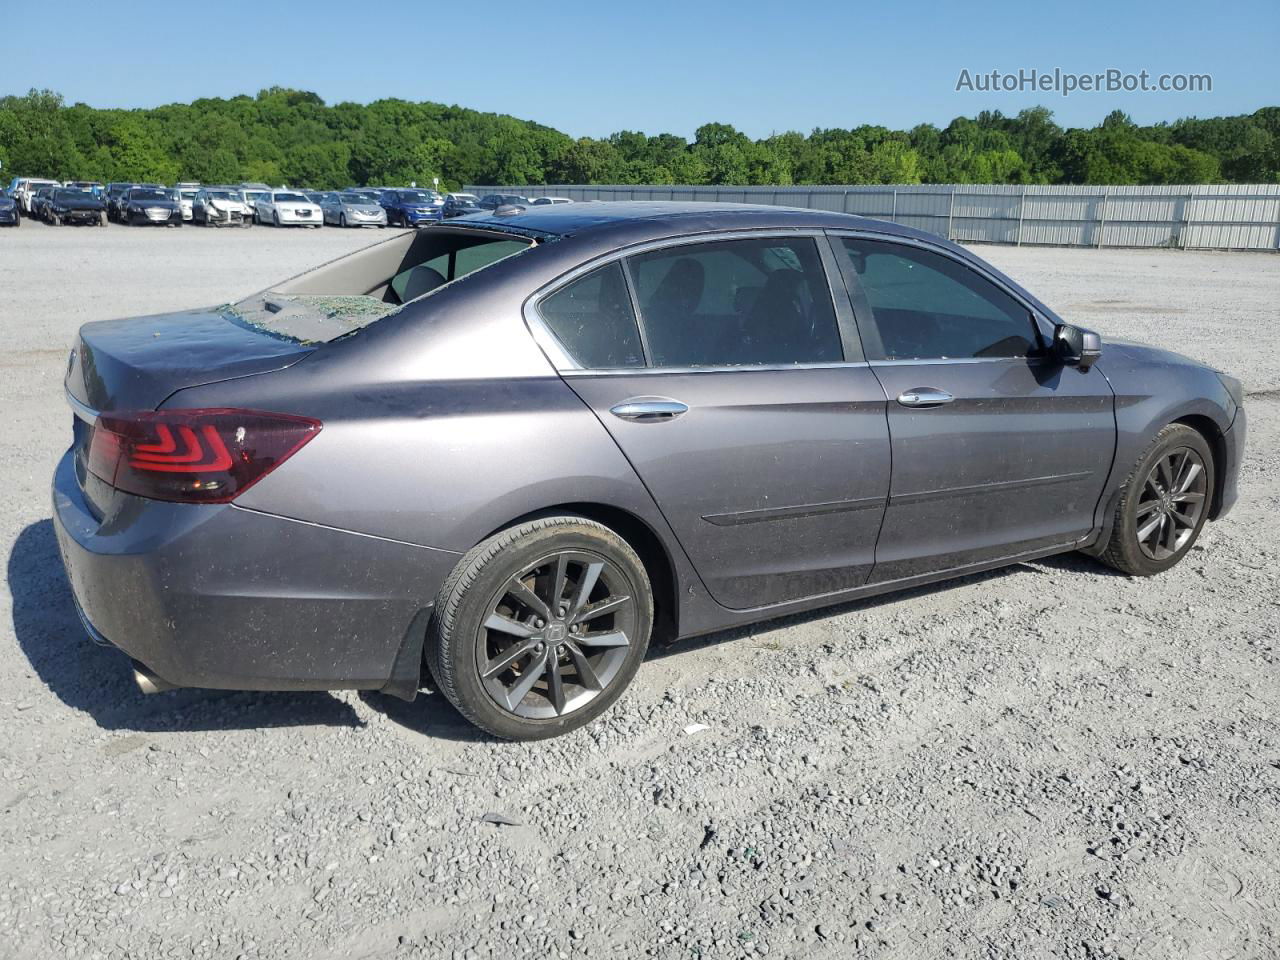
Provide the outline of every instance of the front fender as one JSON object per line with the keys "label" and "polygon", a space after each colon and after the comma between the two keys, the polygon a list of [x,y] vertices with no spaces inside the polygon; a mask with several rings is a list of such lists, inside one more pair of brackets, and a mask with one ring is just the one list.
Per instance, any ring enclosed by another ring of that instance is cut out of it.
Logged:
{"label": "front fender", "polygon": [[1125,483],[1138,460],[1157,433],[1171,422],[1190,420],[1205,431],[1218,468],[1218,497],[1231,464],[1224,463],[1225,437],[1236,417],[1236,407],[1225,387],[1212,369],[1175,353],[1152,347],[1120,341],[1107,341],[1096,367],[1107,379],[1114,391],[1117,440],[1115,457],[1096,513],[1097,536],[1091,545],[1100,549],[1109,540],[1114,514]]}

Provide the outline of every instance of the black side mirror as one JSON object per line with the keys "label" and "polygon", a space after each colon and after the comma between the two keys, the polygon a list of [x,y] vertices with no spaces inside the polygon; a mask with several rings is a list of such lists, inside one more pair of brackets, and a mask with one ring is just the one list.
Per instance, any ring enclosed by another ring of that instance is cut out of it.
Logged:
{"label": "black side mirror", "polygon": [[1053,339],[1054,352],[1064,363],[1076,366],[1083,370],[1089,369],[1102,354],[1102,343],[1100,335],[1095,332],[1064,323],[1055,325]]}

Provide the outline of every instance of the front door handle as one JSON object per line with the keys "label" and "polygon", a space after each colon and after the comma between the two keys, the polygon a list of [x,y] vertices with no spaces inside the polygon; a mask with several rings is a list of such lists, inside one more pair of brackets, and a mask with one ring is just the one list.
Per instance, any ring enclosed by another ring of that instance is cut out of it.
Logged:
{"label": "front door handle", "polygon": [[952,394],[940,389],[929,387],[917,387],[904,392],[897,397],[898,403],[904,406],[916,408],[925,408],[939,406],[952,402],[954,398]]}
{"label": "front door handle", "polygon": [[621,419],[639,422],[659,422],[671,420],[687,412],[689,408],[682,402],[666,398],[634,398],[620,403],[610,408],[610,412]]}

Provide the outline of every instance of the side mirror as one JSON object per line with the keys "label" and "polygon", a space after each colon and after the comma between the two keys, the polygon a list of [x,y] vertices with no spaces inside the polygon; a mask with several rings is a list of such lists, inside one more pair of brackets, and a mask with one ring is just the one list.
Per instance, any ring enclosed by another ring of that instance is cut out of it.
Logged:
{"label": "side mirror", "polygon": [[1100,335],[1095,332],[1064,323],[1055,325],[1053,339],[1054,352],[1064,363],[1076,366],[1083,370],[1089,369],[1102,354],[1102,343]]}

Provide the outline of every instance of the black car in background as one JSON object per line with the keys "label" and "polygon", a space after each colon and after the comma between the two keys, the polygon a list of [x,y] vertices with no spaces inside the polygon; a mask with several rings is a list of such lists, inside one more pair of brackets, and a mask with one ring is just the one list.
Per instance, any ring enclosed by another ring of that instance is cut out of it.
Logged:
{"label": "black car in background", "polygon": [[54,190],[43,206],[43,219],[52,226],[76,223],[107,226],[106,204],[91,192],[84,190],[62,188]]}
{"label": "black car in background", "polygon": [[106,204],[109,220],[120,220],[119,204],[130,189],[140,185],[129,182],[113,182],[107,184],[104,194],[104,200]]}
{"label": "black car in background", "polygon": [[41,186],[31,197],[30,206],[31,215],[33,219],[46,219],[45,209],[54,192],[62,187],[57,185]]}
{"label": "black car in background", "polygon": [[448,219],[480,212],[484,209],[476,199],[453,196],[447,196],[442,207],[442,218]]}
{"label": "black car in background", "polygon": [[505,205],[529,205],[528,198],[516,195],[489,194],[481,198],[478,205],[485,210],[495,210],[497,207]]}
{"label": "black car in background", "polygon": [[21,226],[21,214],[16,200],[4,191],[0,191],[0,225],[5,225],[17,227]]}
{"label": "black car in background", "polygon": [[173,191],[161,186],[146,186],[130,189],[117,204],[122,222],[127,225],[183,226],[183,219],[181,206]]}

